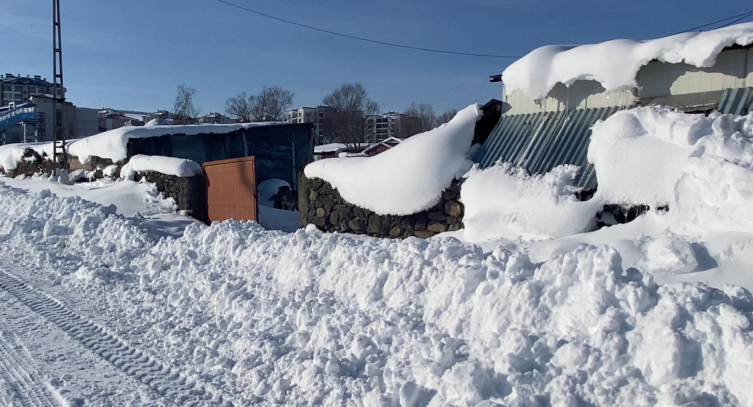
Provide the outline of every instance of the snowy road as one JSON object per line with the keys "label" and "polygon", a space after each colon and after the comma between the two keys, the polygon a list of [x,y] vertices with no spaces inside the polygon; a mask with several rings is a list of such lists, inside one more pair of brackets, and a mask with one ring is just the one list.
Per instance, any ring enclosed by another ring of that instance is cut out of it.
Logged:
{"label": "snowy road", "polygon": [[18,276],[21,271],[0,262],[0,300],[5,306],[0,317],[0,406],[130,405],[193,405],[222,404],[221,400],[207,392],[204,384],[189,381],[174,368],[119,338],[106,327],[76,312],[51,295],[27,283]]}

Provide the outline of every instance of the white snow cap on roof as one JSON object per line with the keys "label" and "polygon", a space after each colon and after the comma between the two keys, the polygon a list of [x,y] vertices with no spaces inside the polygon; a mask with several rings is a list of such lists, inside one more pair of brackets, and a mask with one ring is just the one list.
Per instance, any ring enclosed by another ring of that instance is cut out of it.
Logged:
{"label": "white snow cap on roof", "polygon": [[202,169],[200,165],[193,161],[185,159],[170,157],[158,156],[136,155],[131,158],[128,163],[123,166],[120,173],[121,179],[133,179],[136,173],[154,172],[181,177],[191,177],[201,173]]}
{"label": "white snow cap on roof", "polygon": [[508,95],[515,89],[523,91],[531,100],[543,99],[558,82],[568,86],[579,80],[594,80],[600,82],[608,92],[637,86],[636,76],[640,68],[655,60],[671,63],[686,63],[700,68],[713,66],[719,53],[725,48],[734,45],[747,46],[753,44],[753,23],[745,23],[706,32],[684,33],[654,40],[640,42],[626,39],[614,40],[601,43],[577,46],[552,45],[539,48],[512,64],[503,72],[502,77]]}
{"label": "white snow cap on roof", "polygon": [[475,126],[482,113],[478,105],[471,105],[457,114],[449,123],[433,130],[411,137],[388,151],[373,157],[332,158],[318,161],[308,165],[305,169],[305,175],[310,178],[320,178],[330,183],[346,201],[379,214],[408,215],[427,209],[437,203],[442,193],[454,179],[463,175],[470,169],[472,162],[466,157],[473,139]]}
{"label": "white snow cap on roof", "polygon": [[239,124],[226,125],[214,124],[171,126],[153,125],[153,120],[148,126],[138,127],[129,126],[112,130],[78,140],[73,141],[69,147],[69,154],[77,157],[83,163],[88,162],[91,156],[95,156],[106,159],[110,159],[115,162],[123,160],[127,157],[127,143],[129,139],[157,137],[168,135],[226,134],[239,130],[252,127],[274,125],[282,125],[288,123],[274,122]]}

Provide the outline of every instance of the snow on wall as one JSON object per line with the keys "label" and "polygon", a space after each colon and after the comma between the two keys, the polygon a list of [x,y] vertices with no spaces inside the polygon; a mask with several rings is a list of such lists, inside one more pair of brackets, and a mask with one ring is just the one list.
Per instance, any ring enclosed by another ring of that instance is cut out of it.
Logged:
{"label": "snow on wall", "polygon": [[8,144],[0,146],[0,166],[7,172],[15,170],[22,159],[25,151],[30,148],[34,150],[41,155],[46,154],[51,158],[53,154],[53,144],[50,142],[41,142],[39,143],[22,143]]}
{"label": "snow on wall", "polygon": [[133,180],[136,173],[156,172],[179,177],[192,177],[202,172],[202,167],[197,163],[191,160],[171,157],[158,156],[136,155],[131,158],[121,169],[120,174],[121,179]]}
{"label": "snow on wall", "polygon": [[305,175],[310,178],[320,178],[330,183],[346,201],[381,215],[408,215],[425,210],[437,203],[443,190],[451,184],[452,180],[461,176],[470,169],[472,162],[466,157],[473,139],[476,122],[482,114],[478,105],[471,105],[457,114],[450,122],[433,130],[411,137],[393,148],[379,155],[372,157],[335,158],[317,161],[305,167]]}
{"label": "snow on wall", "polygon": [[753,44],[753,23],[745,23],[706,32],[685,33],[659,39],[641,42],[624,39],[608,41],[603,43],[577,46],[553,45],[538,48],[512,64],[503,72],[502,77],[508,96],[516,89],[523,91],[532,101],[545,98],[558,82],[569,86],[579,80],[596,80],[609,92],[626,88],[637,87],[636,76],[640,68],[655,60],[671,63],[684,62],[699,68],[713,66],[719,53],[726,47],[734,45],[747,46]]}
{"label": "snow on wall", "polygon": [[288,123],[269,122],[265,123],[231,124],[229,125],[213,124],[173,126],[154,125],[150,121],[150,125],[138,127],[129,126],[112,130],[78,140],[72,141],[69,147],[69,154],[77,157],[83,163],[88,163],[92,156],[108,159],[117,162],[127,158],[127,143],[129,139],[158,137],[168,135],[226,134],[239,130],[258,126],[283,125]]}
{"label": "snow on wall", "polygon": [[168,355],[174,367],[217,382],[241,404],[340,405],[348,404],[422,406],[498,404],[514,406],[540,405],[541,399],[554,406],[593,405],[750,405],[753,401],[751,362],[753,358],[753,296],[742,288],[729,286],[720,291],[702,284],[656,284],[650,275],[622,267],[620,254],[612,248],[584,245],[533,264],[525,253],[500,248],[489,254],[453,239],[395,241],[302,231],[293,234],[269,233],[254,223],[224,222],[212,226],[190,225],[180,239],[159,239],[109,209],[78,198],[58,198],[49,193],[29,194],[0,185],[0,238],[5,256],[32,259],[35,268],[66,290],[88,298],[127,331],[138,332],[142,344],[158,355]]}

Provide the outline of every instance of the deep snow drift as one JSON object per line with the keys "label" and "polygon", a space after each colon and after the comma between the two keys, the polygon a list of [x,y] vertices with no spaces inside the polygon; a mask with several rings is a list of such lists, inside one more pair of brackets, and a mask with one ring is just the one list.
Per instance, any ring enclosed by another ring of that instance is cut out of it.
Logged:
{"label": "deep snow drift", "polygon": [[[554,254],[570,252],[581,243],[612,245],[622,254],[625,267],[635,267],[652,274],[660,281],[702,281],[717,287],[733,283],[753,290],[753,214],[750,210],[753,191],[753,114],[743,117],[715,114],[711,116],[691,115],[659,107],[646,107],[619,112],[595,126],[588,154],[589,160],[594,163],[599,183],[597,194],[590,201],[578,202],[567,185],[573,174],[571,166],[560,167],[543,176],[530,176],[506,165],[471,171],[462,188],[461,198],[466,208],[465,230],[456,236],[493,250],[501,238],[530,240],[516,246],[525,248],[535,261],[544,261]],[[651,205],[652,211],[632,223],[592,232],[594,217],[604,204]],[[656,210],[665,206],[670,210],[666,212]]]}
{"label": "deep snow drift", "polygon": [[8,144],[0,146],[0,166],[7,172],[14,171],[23,158],[24,153],[28,149],[32,149],[41,155],[46,154],[51,158],[53,154],[53,146],[52,142],[39,142],[37,143],[20,143]]}
{"label": "deep snow drift", "polygon": [[594,80],[600,82],[607,92],[636,86],[636,76],[641,67],[654,60],[672,63],[684,62],[699,68],[713,66],[719,53],[726,47],[734,45],[746,46],[753,43],[753,23],[744,23],[710,31],[685,33],[654,40],[641,42],[623,39],[608,41],[603,43],[577,46],[553,45],[538,48],[506,68],[502,75],[506,91],[509,95],[515,89],[523,91],[529,99],[535,100],[544,98],[558,82],[569,86],[578,80]]}
{"label": "deep snow drift", "polygon": [[341,195],[346,201],[371,210],[378,214],[407,215],[428,209],[439,201],[442,192],[451,184],[452,180],[460,177],[470,169],[472,163],[466,156],[472,142],[476,123],[482,114],[478,105],[471,105],[457,114],[449,123],[427,132],[409,138],[390,150],[373,157],[334,158],[317,161],[305,167],[305,175],[310,178],[320,178],[329,182]]}
{"label": "deep snow drift", "polygon": [[225,222],[211,226],[191,225],[181,239],[163,238],[157,242],[132,222],[103,207],[77,198],[58,198],[45,191],[33,195],[0,184],[0,235],[4,256],[21,253],[68,292],[87,298],[130,340],[137,340],[193,377],[201,377],[241,404],[330,405],[346,404],[419,406],[476,405],[485,399],[510,406],[587,404],[652,406],[658,404],[748,405],[753,402],[751,362],[753,358],[753,297],[740,288],[715,289],[693,284],[656,285],[651,275],[623,267],[616,249],[583,245],[534,265],[525,253],[501,248],[485,254],[477,247],[449,239],[403,241],[353,237],[301,230],[293,234],[267,232],[254,223]]}

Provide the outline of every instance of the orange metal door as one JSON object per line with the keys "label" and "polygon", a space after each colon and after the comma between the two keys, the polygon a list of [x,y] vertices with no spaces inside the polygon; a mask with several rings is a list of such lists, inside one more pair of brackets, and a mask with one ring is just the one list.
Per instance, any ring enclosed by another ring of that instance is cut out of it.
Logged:
{"label": "orange metal door", "polygon": [[210,222],[230,219],[239,220],[258,220],[255,169],[255,157],[244,157],[243,158],[205,162],[203,168],[206,179],[207,193],[208,217]]}

